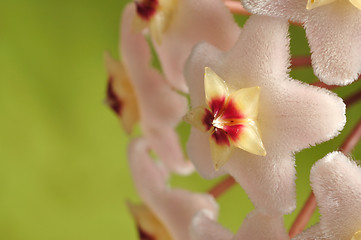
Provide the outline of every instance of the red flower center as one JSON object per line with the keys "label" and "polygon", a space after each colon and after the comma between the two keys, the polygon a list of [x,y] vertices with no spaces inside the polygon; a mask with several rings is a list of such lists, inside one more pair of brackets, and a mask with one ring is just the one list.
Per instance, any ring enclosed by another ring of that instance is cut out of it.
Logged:
{"label": "red flower center", "polygon": [[151,18],[156,12],[157,8],[159,4],[158,0],[144,0],[140,1],[137,1],[135,2],[136,6],[136,10],[139,17],[140,17],[144,20],[149,21]]}

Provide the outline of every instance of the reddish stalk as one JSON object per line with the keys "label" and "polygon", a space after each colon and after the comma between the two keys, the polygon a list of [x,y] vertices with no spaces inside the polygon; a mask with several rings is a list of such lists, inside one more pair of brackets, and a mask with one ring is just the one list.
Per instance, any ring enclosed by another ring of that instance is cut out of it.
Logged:
{"label": "reddish stalk", "polygon": [[361,91],[359,91],[354,94],[345,99],[344,101],[346,105],[346,107],[348,107],[360,100],[361,100]]}
{"label": "reddish stalk", "polygon": [[292,57],[291,62],[291,68],[302,67],[307,67],[311,66],[311,60],[310,56],[295,56],[297,57]]}
{"label": "reddish stalk", "polygon": [[316,86],[330,90],[334,89],[341,86],[336,85],[328,85],[322,82],[318,82],[320,81],[316,82],[315,82],[310,85]]}
{"label": "reddish stalk", "polygon": [[[313,192],[311,192],[308,199],[304,205],[301,211],[295,220],[289,232],[290,239],[294,237],[298,234],[303,231],[309,220],[313,214],[316,208],[317,203],[314,195]],[[339,149],[341,151],[346,155],[352,151],[352,150],[359,141],[361,137],[361,118],[359,121],[345,140]]]}
{"label": "reddish stalk", "polygon": [[235,185],[235,181],[232,176],[228,176],[219,183],[209,190],[208,193],[214,197],[215,198],[217,198],[225,192],[234,185]]}
{"label": "reddish stalk", "polygon": [[[244,9],[240,2],[239,1],[225,0],[224,1],[225,6],[229,9],[231,13],[236,14],[248,16],[252,14],[251,13]],[[302,23],[295,22],[291,21],[289,21],[289,23],[296,26],[301,26],[302,28]]]}

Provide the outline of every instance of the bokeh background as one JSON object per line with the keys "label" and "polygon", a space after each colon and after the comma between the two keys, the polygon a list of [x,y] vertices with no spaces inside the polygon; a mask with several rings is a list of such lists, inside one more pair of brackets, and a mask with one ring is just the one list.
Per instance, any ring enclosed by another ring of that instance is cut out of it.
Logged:
{"label": "bokeh background", "polygon": [[[138,239],[135,226],[125,205],[125,200],[140,201],[133,186],[127,163],[126,150],[129,139],[121,128],[118,119],[104,104],[106,76],[103,60],[103,51],[110,51],[113,56],[118,56],[119,21],[122,9],[130,1],[120,0],[89,1],[75,0],[26,0],[8,1],[0,0],[0,177],[0,240],[61,240]],[[336,150],[359,117],[361,104],[356,104],[348,110],[348,122],[346,128],[338,138],[314,148],[307,149],[297,155],[297,189],[298,209],[292,214],[285,217],[285,226],[289,227],[310,191],[308,176],[313,163],[330,151]],[[240,186],[236,186],[217,200],[221,206],[219,221],[235,232],[253,207]],[[195,191],[205,191],[221,179],[207,181],[194,174],[186,178],[173,176],[170,181],[173,186],[186,188]],[[310,54],[303,29],[296,27],[290,27],[292,53],[297,55]],[[311,82],[316,80],[310,68],[294,70],[290,74],[295,78]],[[351,86],[335,90],[341,96],[346,96],[360,88],[361,84],[357,82]],[[189,131],[187,124],[181,124],[178,129],[184,144]],[[359,144],[352,155],[361,160],[361,152]],[[246,17],[235,17],[241,26],[245,21]],[[316,222],[318,218],[317,212],[311,222]]]}

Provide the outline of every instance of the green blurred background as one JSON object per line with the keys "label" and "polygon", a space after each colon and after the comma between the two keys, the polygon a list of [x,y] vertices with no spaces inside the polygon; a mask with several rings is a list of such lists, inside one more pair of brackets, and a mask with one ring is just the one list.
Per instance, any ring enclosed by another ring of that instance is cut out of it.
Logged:
{"label": "green blurred background", "polygon": [[[126,151],[128,140],[116,117],[103,103],[105,91],[106,75],[103,60],[103,51],[108,50],[114,56],[118,56],[118,38],[120,14],[125,4],[130,1],[117,0],[95,1],[67,0],[61,1],[29,0],[5,1],[1,0],[0,17],[0,218],[0,240],[60,239],[94,240],[105,239],[137,239],[134,224],[124,204],[126,200],[139,201],[131,180],[126,159]],[[298,180],[297,178],[298,209],[310,192],[308,176],[311,165],[328,152],[337,148],[360,116],[360,103],[350,108],[347,127],[342,135],[336,139],[319,147],[306,150],[297,155]],[[235,186],[218,200],[221,206],[219,221],[233,231],[237,231],[244,217],[254,208],[240,186]],[[177,176],[171,178],[172,185],[186,188],[196,191],[205,191],[221,179],[206,181],[195,174],[185,179]],[[291,27],[292,49],[293,54],[309,54],[303,30],[297,27]],[[292,77],[311,82],[316,79],[309,68],[292,71]],[[350,87],[345,87],[337,91],[341,96],[345,96],[361,87],[359,82]],[[183,142],[186,138],[189,127],[183,124],[178,128],[182,135]],[[294,213],[285,217],[288,228],[299,209]],[[356,158],[361,159],[360,147],[352,153]],[[245,18],[235,17],[240,24],[244,24]],[[317,221],[317,213],[312,221]]]}

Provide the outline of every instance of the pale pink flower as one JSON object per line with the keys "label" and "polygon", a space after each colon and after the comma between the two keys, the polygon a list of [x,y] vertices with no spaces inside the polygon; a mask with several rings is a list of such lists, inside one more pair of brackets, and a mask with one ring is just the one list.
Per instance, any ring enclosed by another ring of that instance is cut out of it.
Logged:
{"label": "pale pink flower", "polygon": [[[153,44],[159,57],[165,76],[172,86],[182,91],[188,91],[183,75],[184,64],[194,45],[203,41],[208,42],[223,50],[229,49],[233,44],[239,32],[239,29],[228,9],[224,5],[223,1],[219,0],[141,0],[136,1],[137,7],[137,19],[144,19],[141,21],[149,24],[150,34],[153,40]],[[146,9],[145,10],[145,6],[150,6]]]}
{"label": "pale pink flower", "polygon": [[178,136],[174,129],[186,111],[187,103],[186,98],[177,93],[172,89],[159,72],[150,66],[151,54],[148,44],[141,32],[134,31],[132,23],[135,15],[135,5],[130,5],[125,9],[122,17],[121,32],[121,40],[120,47],[122,59],[122,63],[116,61],[111,58],[109,54],[106,55],[106,61],[109,77],[108,97],[107,101],[114,110],[121,105],[124,111],[116,111],[120,118],[122,119],[127,132],[130,132],[135,120],[139,119],[144,135],[149,141],[151,147],[168,168],[183,174],[189,173],[193,168],[189,161],[185,160],[179,143]]}
{"label": "pale pink flower", "polygon": [[[200,174],[206,178],[212,178],[225,173],[230,173],[244,189],[258,210],[270,213],[290,213],[295,207],[295,182],[294,153],[315,144],[328,140],[338,134],[345,124],[345,106],[341,99],[330,91],[296,81],[289,77],[289,50],[288,27],[287,21],[271,17],[251,16],[234,47],[227,52],[223,52],[208,44],[202,43],[195,47],[186,65],[185,76],[190,89],[192,109],[185,118],[198,128],[192,128],[188,146],[188,154]],[[212,91],[216,89],[224,89],[216,87],[206,90],[204,84],[208,84],[204,78],[206,66],[217,75],[211,78],[221,78],[213,84],[223,82],[227,91]],[[196,108],[212,109],[208,96],[223,96],[225,100],[220,111],[206,112],[195,114]],[[245,91],[249,93],[240,97],[245,102],[238,102],[229,117],[223,117],[228,108],[230,99],[239,99],[233,95],[238,91]],[[213,132],[218,131],[228,141],[219,141]],[[223,166],[217,171],[212,162],[218,163]],[[214,153],[214,145],[219,145],[218,150]],[[229,152],[226,146],[233,146]],[[244,137],[247,141],[239,144]],[[248,142],[251,146],[247,146],[248,139],[253,141]],[[203,124],[205,129],[201,130]]]}
{"label": "pale pink flower", "polygon": [[219,224],[212,219],[208,217],[207,212],[199,212],[194,218],[192,222],[191,234],[193,240],[288,240],[289,238],[284,226],[282,216],[272,215],[273,216],[266,215],[259,211],[255,210],[249,214],[243,222],[240,228],[236,234],[231,233],[230,231]]}
{"label": "pale pink flower", "polygon": [[266,15],[285,18],[295,21],[304,23],[305,28],[312,54],[312,58],[313,70],[320,80],[330,85],[346,85],[358,78],[361,71],[361,2],[358,0],[241,0],[244,7],[249,11],[256,14]]}
{"label": "pale pink flower", "polygon": [[149,145],[145,139],[136,139],[130,144],[129,151],[129,162],[132,175],[134,180],[135,186],[145,205],[136,206],[131,204],[130,208],[136,219],[139,229],[144,235],[151,236],[151,239],[184,240],[190,239],[190,226],[193,216],[200,211],[206,211],[212,219],[216,219],[218,214],[218,206],[213,197],[207,194],[194,193],[181,189],[172,189],[167,184],[168,177],[170,173],[162,166],[161,162],[156,163],[149,157]]}
{"label": "pale pink flower", "polygon": [[310,178],[313,191],[315,195],[321,216],[319,223],[306,230],[294,238],[296,240],[360,240],[361,238],[361,168],[353,161],[340,152],[332,152],[314,164],[311,171]]}

